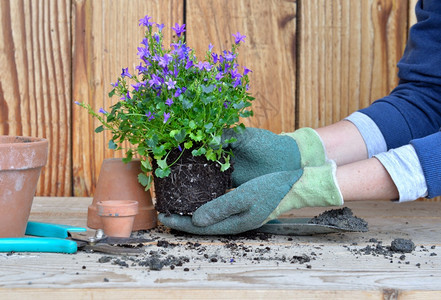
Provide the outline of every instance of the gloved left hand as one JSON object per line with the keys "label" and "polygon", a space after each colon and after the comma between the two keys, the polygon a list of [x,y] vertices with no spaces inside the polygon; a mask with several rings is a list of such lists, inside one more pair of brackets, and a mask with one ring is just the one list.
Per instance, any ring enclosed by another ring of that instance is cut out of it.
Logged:
{"label": "gloved left hand", "polygon": [[309,167],[292,171],[281,171],[260,176],[246,182],[234,190],[205,204],[195,211],[192,217],[187,216],[159,214],[159,220],[165,225],[174,229],[195,234],[206,235],[236,234],[258,228],[270,220],[275,219],[281,214],[289,210],[310,206],[334,206],[343,204],[343,200],[335,178],[336,167],[334,162],[330,161],[321,166]]}

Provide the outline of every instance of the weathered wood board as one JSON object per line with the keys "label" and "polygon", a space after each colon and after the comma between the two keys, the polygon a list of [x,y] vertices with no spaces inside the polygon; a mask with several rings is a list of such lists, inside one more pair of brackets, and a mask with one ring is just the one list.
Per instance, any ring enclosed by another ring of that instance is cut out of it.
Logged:
{"label": "weathered wood board", "polygon": [[[134,258],[112,257],[111,261],[117,259],[129,261],[129,266],[125,267],[116,263],[98,261],[104,254],[79,252],[75,255],[30,253],[0,254],[0,297],[4,299],[30,297],[34,299],[95,298],[125,298],[129,297],[144,298],[255,298],[262,299],[287,297],[297,299],[322,299],[326,297],[342,299],[438,299],[441,295],[441,233],[438,229],[441,223],[441,203],[430,203],[416,202],[401,204],[385,202],[353,202],[344,204],[353,209],[354,214],[369,222],[369,232],[322,235],[307,237],[273,236],[267,239],[204,237],[171,234],[166,231],[153,230],[144,234],[176,245],[165,248],[153,241],[146,246],[147,253],[162,252],[189,257],[188,262],[173,269],[165,267],[160,271],[149,270],[148,266],[141,266]],[[31,215],[31,220],[63,223],[85,226],[87,207],[91,202],[91,198],[36,198]],[[374,244],[372,237],[388,246],[394,238],[412,239],[417,247],[412,253],[407,253],[403,259],[399,253],[388,259],[380,255],[357,255],[352,252]],[[291,216],[313,216],[325,210],[324,208],[309,208],[291,212]],[[290,262],[292,257],[300,257],[305,254],[312,258],[308,263]],[[211,255],[225,258],[225,262],[210,260]],[[282,255],[287,257],[286,261],[281,260]],[[252,250],[246,252],[240,249]]]}

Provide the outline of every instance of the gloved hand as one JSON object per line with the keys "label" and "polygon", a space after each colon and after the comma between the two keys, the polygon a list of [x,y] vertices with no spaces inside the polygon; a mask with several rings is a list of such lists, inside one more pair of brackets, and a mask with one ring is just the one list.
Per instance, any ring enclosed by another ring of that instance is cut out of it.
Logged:
{"label": "gloved hand", "polygon": [[312,128],[303,128],[291,133],[277,135],[267,130],[255,128],[246,128],[244,132],[240,133],[236,133],[233,129],[226,129],[222,137],[225,140],[235,137],[237,141],[230,144],[234,156],[232,160],[234,164],[234,170],[232,176],[233,187],[236,187],[252,179],[260,176],[266,174],[283,171],[291,171],[303,168],[305,166],[319,166],[324,164],[326,160],[325,151],[321,140],[318,134]]}
{"label": "gloved hand", "polygon": [[306,167],[302,169],[289,171],[282,171],[259,176],[244,183],[234,190],[205,204],[195,211],[192,217],[187,216],[159,214],[159,220],[165,225],[174,229],[195,234],[206,235],[236,234],[257,228],[270,220],[275,219],[281,214],[289,210],[310,206],[334,206],[343,204],[343,200],[335,178],[336,166],[332,160],[320,166],[314,167]]}

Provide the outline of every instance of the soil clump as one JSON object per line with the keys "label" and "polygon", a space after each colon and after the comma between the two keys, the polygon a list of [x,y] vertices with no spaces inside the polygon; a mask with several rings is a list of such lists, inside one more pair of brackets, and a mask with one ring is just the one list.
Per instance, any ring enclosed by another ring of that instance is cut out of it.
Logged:
{"label": "soil clump", "polygon": [[[170,168],[172,173],[167,177],[163,178],[154,177],[154,183],[156,196],[157,200],[156,205],[156,211],[167,214],[171,214],[190,215],[198,208],[204,204],[224,194],[232,186],[231,181],[232,166],[223,173],[220,169],[220,164],[214,161],[209,161],[203,155],[199,156],[192,156],[191,149],[182,152],[177,149],[168,154],[167,162],[169,165],[176,161]],[[156,162],[153,160],[153,168],[157,167]]]}
{"label": "soil clump", "polygon": [[353,213],[351,209],[347,207],[343,207],[345,208],[329,210],[319,215],[312,218],[308,223],[314,224],[334,226],[340,228],[352,231],[367,232],[368,230],[368,223],[364,220],[353,215]]}

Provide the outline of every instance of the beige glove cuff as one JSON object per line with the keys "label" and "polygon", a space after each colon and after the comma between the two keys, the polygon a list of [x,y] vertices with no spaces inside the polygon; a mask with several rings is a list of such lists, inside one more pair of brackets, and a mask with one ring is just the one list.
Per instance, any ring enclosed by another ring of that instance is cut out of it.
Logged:
{"label": "beige glove cuff", "polygon": [[285,135],[292,137],[296,142],[299,148],[301,159],[301,167],[310,166],[320,166],[326,163],[326,154],[323,142],[318,134],[315,130],[311,128],[306,127],[297,130],[292,133],[281,133]]}

